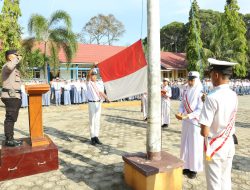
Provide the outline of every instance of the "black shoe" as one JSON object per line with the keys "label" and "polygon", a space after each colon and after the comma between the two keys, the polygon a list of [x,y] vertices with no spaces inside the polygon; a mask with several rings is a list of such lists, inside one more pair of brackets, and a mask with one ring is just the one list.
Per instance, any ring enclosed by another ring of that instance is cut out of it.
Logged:
{"label": "black shoe", "polygon": [[183,169],[183,175],[189,175],[187,174],[191,171],[188,169]]}
{"label": "black shoe", "polygon": [[95,137],[91,138],[91,145],[95,146],[96,144]]}
{"label": "black shoe", "polygon": [[5,142],[5,146],[12,147],[17,147],[22,145],[23,143],[23,142],[19,140],[15,140],[13,139],[11,140],[6,140]]}
{"label": "black shoe", "polygon": [[162,128],[167,128],[168,126],[168,124],[164,124],[163,123]]}
{"label": "black shoe", "polygon": [[188,178],[191,179],[192,179],[196,178],[197,172],[191,171],[189,171],[187,175]]}
{"label": "black shoe", "polygon": [[100,144],[101,145],[102,144],[98,138],[99,137],[94,137],[95,139],[96,144]]}
{"label": "black shoe", "polygon": [[147,118],[145,118],[144,121],[147,121]]}

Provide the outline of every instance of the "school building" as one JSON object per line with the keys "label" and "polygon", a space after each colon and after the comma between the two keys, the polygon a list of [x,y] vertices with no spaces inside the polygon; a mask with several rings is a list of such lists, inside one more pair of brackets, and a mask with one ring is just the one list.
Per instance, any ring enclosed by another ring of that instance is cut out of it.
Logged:
{"label": "school building", "polygon": [[[66,58],[63,52],[59,50],[59,59],[61,63],[56,76],[66,80],[70,79],[74,79],[83,78],[95,63],[99,63],[112,56],[125,49],[127,47],[123,46],[97,45],[95,44],[82,44],[78,43],[78,49],[75,56],[70,64],[66,63]],[[171,79],[184,78],[187,76],[187,64],[185,58],[185,54],[183,53],[161,52],[161,77],[164,78],[166,77]],[[38,68],[37,68],[35,72],[35,78],[43,78],[43,70]],[[50,75],[50,79],[52,79],[52,72],[53,68],[48,68]],[[38,48],[43,51],[43,44],[39,44]]]}

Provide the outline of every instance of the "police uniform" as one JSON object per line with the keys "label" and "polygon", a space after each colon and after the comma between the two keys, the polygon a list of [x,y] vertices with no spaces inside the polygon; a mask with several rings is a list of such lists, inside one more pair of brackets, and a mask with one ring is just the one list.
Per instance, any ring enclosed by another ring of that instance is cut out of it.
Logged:
{"label": "police uniform", "polygon": [[10,50],[5,53],[6,57],[11,56],[17,56],[2,66],[2,76],[3,86],[1,98],[3,103],[4,103],[6,108],[6,112],[4,124],[4,131],[6,140],[5,143],[6,146],[19,146],[23,143],[22,142],[17,140],[14,140],[14,125],[17,120],[19,112],[19,110],[21,106],[21,86],[20,71],[18,70],[19,58],[16,54],[18,52],[14,50]]}
{"label": "police uniform", "polygon": [[[171,89],[169,85],[166,85],[165,87],[164,83],[161,88],[162,95],[161,96],[161,111],[162,127],[168,127],[168,126],[170,123],[170,97],[172,96]],[[170,82],[168,78],[164,78],[163,81],[167,81],[168,83]]]}
{"label": "police uniform", "polygon": [[[211,92],[207,96],[200,116],[199,123],[208,128],[209,128],[209,133],[204,142],[205,164],[205,169],[207,184],[207,189],[212,190],[231,190],[231,174],[232,162],[235,151],[234,142],[232,137],[235,132],[235,115],[237,111],[237,103],[238,101],[236,93],[230,89],[229,84],[221,84],[220,86],[215,86]],[[224,75],[230,75],[232,72],[232,66],[237,63],[232,63],[223,61],[219,61],[214,59],[208,59],[209,63],[211,64],[210,68],[210,72],[215,71],[222,73]]]}

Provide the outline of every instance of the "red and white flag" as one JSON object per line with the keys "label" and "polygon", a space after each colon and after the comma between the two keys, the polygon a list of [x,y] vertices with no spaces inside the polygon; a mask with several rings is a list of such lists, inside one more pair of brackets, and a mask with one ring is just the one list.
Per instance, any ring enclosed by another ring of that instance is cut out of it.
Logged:
{"label": "red and white flag", "polygon": [[143,50],[141,40],[137,41],[137,42],[125,49],[113,56],[98,64],[98,67],[100,71],[100,74],[104,83],[108,98],[112,101],[132,96],[140,94],[147,92],[147,64]]}

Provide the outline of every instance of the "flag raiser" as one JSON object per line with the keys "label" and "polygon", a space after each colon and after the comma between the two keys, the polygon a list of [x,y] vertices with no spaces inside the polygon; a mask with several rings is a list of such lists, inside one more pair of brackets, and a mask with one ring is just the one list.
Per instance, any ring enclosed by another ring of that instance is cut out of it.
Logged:
{"label": "flag raiser", "polygon": [[143,50],[141,39],[127,48],[121,51],[115,55],[109,58],[98,64],[98,67],[100,71],[100,74],[104,83],[108,98],[112,101],[132,96],[140,94],[147,92],[147,64]]}

